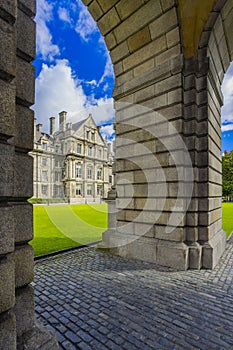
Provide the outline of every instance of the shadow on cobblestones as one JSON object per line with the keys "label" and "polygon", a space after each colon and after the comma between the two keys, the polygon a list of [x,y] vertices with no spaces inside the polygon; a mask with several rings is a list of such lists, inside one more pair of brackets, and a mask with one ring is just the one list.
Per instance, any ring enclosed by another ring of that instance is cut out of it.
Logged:
{"label": "shadow on cobblestones", "polygon": [[109,255],[89,248],[64,254],[41,262],[37,262],[35,280],[34,284],[36,297],[36,316],[46,327],[56,333],[61,349],[106,349],[131,350],[138,349],[142,350],[153,349],[233,349],[233,307],[232,303],[233,291],[233,240],[228,242],[226,251],[219,264],[213,271],[192,271],[180,272],[139,261],[129,260]]}

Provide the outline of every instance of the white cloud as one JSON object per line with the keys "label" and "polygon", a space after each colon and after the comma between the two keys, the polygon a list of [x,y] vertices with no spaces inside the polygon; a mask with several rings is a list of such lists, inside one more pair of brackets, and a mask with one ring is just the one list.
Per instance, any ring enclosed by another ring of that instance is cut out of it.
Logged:
{"label": "white cloud", "polygon": [[222,117],[222,121],[232,121],[233,123],[233,62],[232,62],[224,78],[222,85],[222,91],[224,98],[224,104],[221,111]]}
{"label": "white cloud", "polygon": [[72,76],[72,72],[67,60],[63,60],[57,60],[55,65],[50,67],[45,64],[43,64],[40,74],[36,80],[36,102],[34,107],[35,113],[35,117],[38,118],[38,121],[48,126],[48,121],[49,117],[58,115],[59,111],[66,110],[71,117],[84,108],[86,101],[86,97],[80,84],[79,86]]}
{"label": "white cloud", "polygon": [[98,125],[99,124],[112,120],[114,117],[113,98],[104,98],[96,99],[93,97],[86,96],[81,85],[79,80],[74,79],[71,68],[67,60],[63,59],[64,60],[57,60],[55,65],[49,67],[48,65],[43,64],[40,74],[36,80],[36,102],[34,106],[35,116],[38,122],[42,123],[48,132],[48,125],[49,117],[54,116],[56,117],[60,111],[65,110],[69,113],[67,116],[69,121],[74,123],[87,117],[90,112]]}
{"label": "white cloud", "polygon": [[111,60],[111,59],[108,52],[107,51],[106,56],[107,59],[103,75],[102,76],[98,83],[98,85],[99,85],[104,82],[105,78],[110,77],[114,77],[113,66]]}
{"label": "white cloud", "polygon": [[112,139],[115,133],[114,128],[113,130],[113,125],[105,125],[107,126],[102,126],[100,132],[101,130],[101,134],[103,138],[107,137],[108,139]]}
{"label": "white cloud", "polygon": [[58,12],[59,19],[65,22],[71,23],[71,19],[69,13],[67,9],[63,7],[59,7]]}
{"label": "white cloud", "polygon": [[229,123],[231,124],[223,125],[222,126],[221,130],[222,128],[222,132],[230,131],[233,130],[233,123]]}
{"label": "white cloud", "polygon": [[44,60],[48,60],[52,61],[53,60],[55,56],[59,56],[60,52],[59,47],[53,43],[53,39],[50,31],[46,23],[50,21],[54,18],[52,13],[53,9],[51,4],[50,4],[45,0],[37,0],[37,14],[35,20],[37,24],[37,54],[41,55]]}
{"label": "white cloud", "polygon": [[79,0],[77,0],[77,1],[79,8],[79,16],[75,29],[76,31],[84,41],[88,42],[92,35],[93,34],[97,32],[98,32],[97,24],[96,23],[90,14],[87,8],[88,7],[83,6],[82,2]]}

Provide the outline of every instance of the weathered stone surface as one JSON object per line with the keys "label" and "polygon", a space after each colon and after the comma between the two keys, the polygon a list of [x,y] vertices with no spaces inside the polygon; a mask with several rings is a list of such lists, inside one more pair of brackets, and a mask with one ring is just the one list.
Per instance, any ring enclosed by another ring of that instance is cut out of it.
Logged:
{"label": "weathered stone surface", "polygon": [[103,35],[107,34],[109,32],[120,23],[120,19],[115,9],[116,8],[113,8],[99,20],[98,25],[98,26],[100,30]]}
{"label": "weathered stone surface", "polygon": [[129,55],[129,50],[128,45],[126,41],[125,41],[119,45],[110,52],[111,57],[113,64],[119,61]]}
{"label": "weathered stone surface", "polygon": [[15,102],[14,104],[15,98],[15,91],[16,93],[15,85],[12,83],[7,83],[0,79],[0,133],[5,135],[12,136],[14,135],[15,131]]}
{"label": "weathered stone surface", "polygon": [[27,14],[29,15],[27,16],[34,17],[36,13],[36,1],[34,0],[19,0],[18,3],[18,7]]}
{"label": "weathered stone surface", "polygon": [[[0,6],[0,8],[4,10],[7,14],[5,15],[3,12],[3,19],[5,16],[5,19],[9,19],[10,21],[14,21],[16,17],[17,9],[17,0],[12,0],[10,1],[1,1]],[[8,15],[10,15],[10,18],[7,16]]]}
{"label": "weathered stone surface", "polygon": [[31,246],[27,245],[23,245],[23,246],[16,247],[15,251],[13,254],[14,261],[15,263],[15,283],[16,287],[22,287],[32,282],[34,274],[34,254],[33,249]]}
{"label": "weathered stone surface", "polygon": [[98,2],[103,10],[105,12],[106,12],[112,8],[118,1],[119,0],[98,0]]}
{"label": "weathered stone surface", "polygon": [[17,49],[25,55],[26,55],[27,59],[29,62],[33,60],[35,56],[36,45],[35,44],[35,39],[36,33],[35,22],[22,11],[18,9],[17,22]]}
{"label": "weathered stone surface", "polygon": [[146,26],[146,27],[139,31],[135,34],[130,37],[129,36],[128,43],[129,49],[131,53],[135,51],[145,45],[151,41],[150,31],[149,30],[148,26]]}
{"label": "weathered stone surface", "polygon": [[16,95],[18,99],[21,103],[22,104],[26,106],[30,106],[35,103],[34,102],[34,82],[35,68],[29,63],[25,61],[18,57],[16,66],[17,70],[16,77]]}
{"label": "weathered stone surface", "polygon": [[16,303],[14,308],[14,312],[16,316],[16,318],[17,336],[21,338],[22,334],[30,330],[35,322],[34,309],[34,291],[32,287],[28,286],[24,288],[20,288],[16,289]]}
{"label": "weathered stone surface", "polygon": [[147,2],[144,6],[139,9],[118,26],[114,31],[114,33],[116,37],[118,43],[122,42],[124,40],[141,29],[154,18],[160,15],[162,11],[160,6],[160,2],[152,0]]}
{"label": "weathered stone surface", "polygon": [[13,165],[14,150],[13,146],[11,146],[7,144],[0,144],[0,196],[3,197],[11,197],[13,194],[13,186],[14,180],[13,176],[14,176],[13,172],[13,168],[12,163]]}
{"label": "weathered stone surface", "polygon": [[[110,50],[116,46],[116,40],[113,34],[114,33],[109,33],[109,34],[105,36],[105,40],[108,50]],[[116,70],[116,68],[114,65],[114,70]]]}
{"label": "weathered stone surface", "polygon": [[[24,198],[28,198],[32,197],[33,193],[33,185],[32,181],[33,175],[33,158],[29,155],[20,153],[16,153],[15,155],[14,168],[14,197]],[[24,174],[24,176],[21,175]]]}
{"label": "weathered stone surface", "polygon": [[15,300],[15,288],[14,269],[15,267],[14,262],[11,256],[7,256],[7,257],[1,259],[0,262],[0,312],[4,312],[10,309],[14,306]]}
{"label": "weathered stone surface", "polygon": [[6,205],[0,205],[0,214],[1,212],[0,219],[0,255],[2,255],[13,251],[14,249],[14,217],[12,209],[12,206]]}
{"label": "weathered stone surface", "polygon": [[117,3],[116,7],[117,11],[118,12],[121,19],[123,20],[129,16],[134,12],[140,7],[143,5],[143,0],[131,1],[125,0],[121,0],[121,1]]}
{"label": "weathered stone surface", "polygon": [[92,2],[88,8],[89,11],[93,17],[96,21],[103,15],[103,12],[99,5],[95,0],[94,2]]}
{"label": "weathered stone surface", "polygon": [[16,34],[15,27],[12,26],[1,19],[0,20],[0,46],[1,56],[0,65],[1,75],[3,75],[3,77],[8,77],[6,78],[11,79],[15,76],[16,72],[16,58],[14,52],[15,54],[16,44],[16,37],[15,39]]}
{"label": "weathered stone surface", "polygon": [[27,203],[23,203],[19,202],[21,203],[12,203],[12,212],[14,217],[15,227],[14,238],[16,243],[20,243],[30,241],[33,237],[33,208],[32,204],[25,202]]}
{"label": "weathered stone surface", "polygon": [[219,260],[225,249],[226,241],[226,235],[224,231],[221,230],[216,233],[214,237],[212,237],[209,241],[204,244],[202,248],[203,252],[202,263],[203,268],[208,269],[212,269],[215,267]]}
{"label": "weathered stone surface", "polygon": [[167,241],[162,240],[158,242],[157,249],[157,263],[160,265],[164,266],[171,267],[181,270],[187,270],[188,268],[188,248],[186,244],[182,243],[178,243]]}
{"label": "weathered stone surface", "polygon": [[16,105],[16,109],[15,124],[16,125],[14,141],[15,146],[21,149],[25,149],[26,151],[34,149],[33,148],[33,144],[34,122],[34,112],[31,110],[25,107],[20,105]]}
{"label": "weathered stone surface", "polygon": [[17,349],[21,349],[34,350],[36,349],[41,350],[57,350],[58,348],[58,344],[54,334],[53,334],[36,322],[32,327],[31,330],[25,333],[20,337],[17,340]]}
{"label": "weathered stone surface", "polygon": [[176,26],[178,22],[177,18],[176,9],[174,8],[172,9],[161,16],[149,25],[151,36],[152,39],[154,39],[158,37],[163,34],[168,32]]}
{"label": "weathered stone surface", "polygon": [[16,350],[16,323],[15,316],[11,311],[10,313],[6,313],[0,316],[0,349],[9,350]]}

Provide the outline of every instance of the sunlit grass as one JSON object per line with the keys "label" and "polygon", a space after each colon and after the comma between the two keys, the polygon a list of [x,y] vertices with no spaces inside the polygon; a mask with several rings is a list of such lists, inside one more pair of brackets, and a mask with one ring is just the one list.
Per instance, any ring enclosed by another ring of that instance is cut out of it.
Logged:
{"label": "sunlit grass", "polygon": [[107,204],[97,204],[95,205],[75,205],[67,206],[69,205],[47,206],[34,206],[34,238],[30,243],[34,248],[35,256],[38,256],[54,252],[98,241],[102,239],[102,232],[106,230],[107,226]]}
{"label": "sunlit grass", "polygon": [[222,225],[223,229],[227,234],[228,237],[233,230],[233,203],[229,202],[231,203],[222,203]]}

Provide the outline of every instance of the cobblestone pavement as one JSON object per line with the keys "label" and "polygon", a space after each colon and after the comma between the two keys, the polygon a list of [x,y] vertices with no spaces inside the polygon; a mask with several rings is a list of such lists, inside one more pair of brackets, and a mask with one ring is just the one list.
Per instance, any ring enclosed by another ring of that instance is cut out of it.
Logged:
{"label": "cobblestone pavement", "polygon": [[218,266],[212,271],[194,271],[178,272],[171,269],[163,268],[148,263],[116,257],[97,251],[92,248],[87,248],[60,255],[37,263],[34,287],[36,296],[36,314],[38,319],[49,329],[56,333],[61,349],[81,349],[85,350],[94,349],[130,350],[169,349],[233,349],[233,239],[227,245],[227,249]]}

